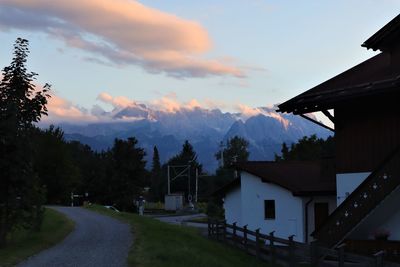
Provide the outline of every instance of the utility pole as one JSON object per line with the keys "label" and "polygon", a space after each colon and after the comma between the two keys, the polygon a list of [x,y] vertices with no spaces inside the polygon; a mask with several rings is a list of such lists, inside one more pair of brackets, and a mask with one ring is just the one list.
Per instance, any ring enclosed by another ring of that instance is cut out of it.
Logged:
{"label": "utility pole", "polygon": [[224,145],[223,141],[221,141],[220,144],[220,161],[221,159],[220,164],[221,169],[224,165],[223,151]]}
{"label": "utility pole", "polygon": [[195,192],[195,201],[197,204],[198,200],[198,175],[199,177],[198,172],[198,168],[196,168],[196,173],[195,171],[196,177]]}
{"label": "utility pole", "polygon": [[189,161],[188,168],[188,200],[191,204],[192,199],[191,194],[191,182],[190,179],[191,181],[190,177],[191,179],[190,173],[191,169],[190,166],[191,168],[190,162],[192,161]]}
{"label": "utility pole", "polygon": [[168,172],[167,170],[168,174],[167,173],[168,180],[168,184],[167,182],[168,186],[168,195],[170,195],[170,167],[168,164],[167,168]]}
{"label": "utility pole", "polygon": [[[237,168],[235,166],[234,177],[235,178],[239,177],[238,176]],[[231,158],[233,158],[233,162],[236,163],[237,161],[238,155],[235,155]]]}

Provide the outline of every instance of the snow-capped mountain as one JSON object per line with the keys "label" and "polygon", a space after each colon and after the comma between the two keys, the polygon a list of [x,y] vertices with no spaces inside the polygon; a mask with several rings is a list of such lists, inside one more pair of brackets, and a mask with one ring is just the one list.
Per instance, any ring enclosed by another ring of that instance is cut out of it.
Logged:
{"label": "snow-capped mountain", "polygon": [[305,136],[316,134],[320,137],[327,137],[330,133],[326,130],[298,116],[287,114],[282,114],[275,112],[276,107],[269,108],[265,107],[254,109],[250,112],[240,113],[223,112],[219,109],[187,108],[182,108],[172,111],[154,110],[142,104],[138,104],[109,112],[100,111],[99,116],[107,117],[107,122],[83,124],[60,123],[67,140],[77,140],[89,145],[96,150],[106,149],[111,146],[115,138],[126,138],[134,135],[139,141],[139,145],[146,149],[148,161],[151,161],[153,145],[156,145],[159,149],[161,160],[165,161],[179,152],[184,141],[188,139],[194,147],[204,168],[209,171],[215,170],[218,164],[214,156],[220,142],[237,135],[249,140],[250,160],[272,160],[275,153],[279,153],[282,142],[292,143]]}

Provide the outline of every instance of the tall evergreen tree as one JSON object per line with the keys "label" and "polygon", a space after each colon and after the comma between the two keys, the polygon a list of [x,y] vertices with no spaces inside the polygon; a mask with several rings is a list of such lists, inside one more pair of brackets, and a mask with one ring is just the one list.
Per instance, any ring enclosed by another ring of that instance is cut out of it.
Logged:
{"label": "tall evergreen tree", "polygon": [[40,228],[40,220],[42,213],[41,203],[43,202],[43,193],[38,181],[37,176],[33,170],[33,152],[30,134],[34,127],[34,123],[40,121],[42,115],[46,115],[47,111],[46,106],[49,95],[50,85],[46,84],[42,89],[37,89],[33,82],[37,74],[32,72],[28,72],[26,66],[26,62],[29,51],[28,46],[28,41],[24,39],[18,38],[15,43],[14,48],[14,56],[10,65],[4,68],[2,72],[3,77],[0,83],[0,196],[0,246],[5,244],[7,234],[11,231],[18,225],[22,225],[26,227],[36,226],[36,228]]}
{"label": "tall evergreen tree", "polygon": [[154,201],[161,201],[163,196],[163,186],[164,184],[162,178],[163,178],[160,160],[159,152],[156,146],[154,146],[153,151],[152,165],[151,172],[151,194]]}
{"label": "tall evergreen tree", "polygon": [[113,148],[111,149],[112,171],[112,175],[109,187],[111,200],[120,208],[126,210],[132,208],[134,198],[141,194],[146,174],[145,166],[146,162],[144,159],[145,154],[144,149],[137,147],[138,142],[136,138],[132,137],[125,140],[116,139]]}
{"label": "tall evergreen tree", "polygon": [[171,169],[171,178],[175,177],[180,171],[183,174],[175,180],[175,181],[171,183],[171,192],[184,192],[188,197],[189,193],[193,196],[195,192],[195,182],[196,168],[198,173],[202,173],[202,165],[198,161],[197,154],[194,150],[193,146],[186,140],[183,145],[180,153],[170,159],[167,163],[163,168],[165,173],[167,173],[167,165],[174,166],[183,166],[181,167],[175,167]]}

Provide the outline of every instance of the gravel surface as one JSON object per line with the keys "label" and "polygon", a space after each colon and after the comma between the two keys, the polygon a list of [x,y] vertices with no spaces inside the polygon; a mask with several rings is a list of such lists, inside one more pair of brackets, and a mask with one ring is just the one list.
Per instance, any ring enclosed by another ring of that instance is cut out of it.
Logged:
{"label": "gravel surface", "polygon": [[99,267],[104,266],[110,267],[117,266],[127,266],[127,257],[129,249],[132,243],[132,235],[130,230],[130,226],[112,218],[78,207],[50,207],[67,215],[71,220],[75,221],[75,230],[70,234],[60,243],[32,257],[18,265],[18,267],[53,267],[74,266],[78,267],[93,266]]}

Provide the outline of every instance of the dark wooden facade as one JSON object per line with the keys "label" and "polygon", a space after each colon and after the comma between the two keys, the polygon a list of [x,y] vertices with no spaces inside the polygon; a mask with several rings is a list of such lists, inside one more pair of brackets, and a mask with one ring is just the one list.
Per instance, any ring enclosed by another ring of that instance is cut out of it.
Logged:
{"label": "dark wooden facade", "polygon": [[359,103],[355,102],[351,105],[343,105],[335,109],[335,132],[336,154],[336,173],[370,172],[375,170],[380,163],[396,148],[400,145],[400,94],[390,94],[382,97],[373,98]]}

